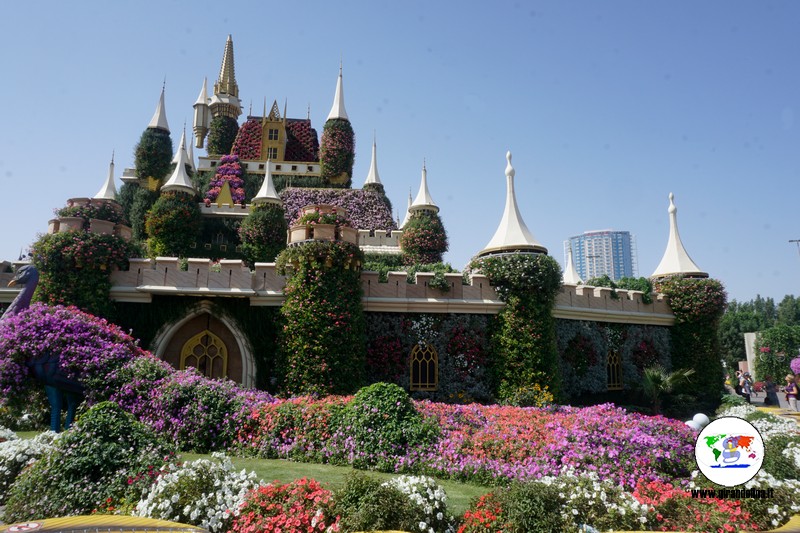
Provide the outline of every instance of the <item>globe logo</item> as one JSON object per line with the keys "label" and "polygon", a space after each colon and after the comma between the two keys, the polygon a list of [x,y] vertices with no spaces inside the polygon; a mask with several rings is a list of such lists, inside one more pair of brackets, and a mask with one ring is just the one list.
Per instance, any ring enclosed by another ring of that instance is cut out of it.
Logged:
{"label": "globe logo", "polygon": [[746,420],[736,417],[721,417],[708,424],[700,433],[695,444],[695,457],[699,470],[711,481],[722,486],[731,487],[745,483],[754,477],[760,469],[764,458],[764,445],[762,437],[756,428]]}

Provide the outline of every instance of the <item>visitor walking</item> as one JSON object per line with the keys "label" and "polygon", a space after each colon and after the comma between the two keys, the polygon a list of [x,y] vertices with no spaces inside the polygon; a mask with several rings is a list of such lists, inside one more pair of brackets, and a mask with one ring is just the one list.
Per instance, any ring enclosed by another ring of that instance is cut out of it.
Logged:
{"label": "visitor walking", "polygon": [[746,399],[747,403],[751,403],[751,395],[753,391],[753,383],[750,376],[750,372],[746,372],[741,375],[740,382],[741,395]]}
{"label": "visitor walking", "polygon": [[766,395],[764,402],[765,405],[780,406],[778,395],[777,397],[778,387],[774,380],[772,376],[768,375],[765,380],[764,389],[765,389]]}
{"label": "visitor walking", "polygon": [[791,410],[798,411],[797,407],[798,389],[797,385],[795,381],[795,377],[791,374],[787,374],[785,378],[787,383],[784,388],[787,400]]}

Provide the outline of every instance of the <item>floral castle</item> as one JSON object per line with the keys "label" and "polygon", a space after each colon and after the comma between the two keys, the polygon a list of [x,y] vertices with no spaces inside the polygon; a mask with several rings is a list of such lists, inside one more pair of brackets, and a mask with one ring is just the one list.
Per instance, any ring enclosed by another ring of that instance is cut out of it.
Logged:
{"label": "floral castle", "polygon": [[[418,396],[451,401],[521,400],[547,386],[565,399],[596,395],[613,398],[637,387],[646,366],[691,367],[704,373],[695,390],[712,402],[717,386],[715,326],[725,302],[723,289],[691,260],[680,239],[672,194],[669,207],[669,238],[663,258],[651,277],[656,291],[587,286],[578,276],[569,257],[564,273],[525,224],[516,202],[511,154],[507,154],[505,210],[493,238],[476,255],[468,273],[453,272],[440,262],[448,244],[423,164],[418,194],[409,201],[403,221],[394,220],[378,173],[376,141],[372,143],[370,170],[361,188],[353,188],[354,133],[345,105],[341,67],[331,110],[319,138],[309,118],[288,118],[275,101],[258,116],[249,115],[239,124],[242,108],[235,76],[233,42],[228,36],[219,75],[210,98],[205,80],[194,107],[193,142],[187,142],[185,130],[174,153],[162,93],[153,117],[136,147],[136,168],[123,170],[121,190],[116,188],[113,157],[106,182],[93,198],[71,198],[49,224],[48,233],[33,246],[33,257],[43,274],[38,298],[52,304],[73,304],[109,318],[141,339],[143,346],[178,368],[195,367],[209,377],[228,378],[247,386],[296,393],[343,393],[375,380],[396,382]],[[193,150],[205,147],[208,154],[195,160]],[[13,290],[4,290],[1,301],[11,301]]]}

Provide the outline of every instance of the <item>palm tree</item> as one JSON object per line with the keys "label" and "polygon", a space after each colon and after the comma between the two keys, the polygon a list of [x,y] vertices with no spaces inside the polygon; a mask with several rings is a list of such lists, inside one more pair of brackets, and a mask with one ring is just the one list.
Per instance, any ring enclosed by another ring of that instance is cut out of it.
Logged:
{"label": "palm tree", "polygon": [[692,369],[680,369],[669,373],[662,365],[655,365],[655,366],[644,369],[641,389],[647,398],[652,401],[654,414],[660,414],[661,400],[663,395],[671,393],[676,385],[684,380],[688,381],[689,377],[696,372]]}

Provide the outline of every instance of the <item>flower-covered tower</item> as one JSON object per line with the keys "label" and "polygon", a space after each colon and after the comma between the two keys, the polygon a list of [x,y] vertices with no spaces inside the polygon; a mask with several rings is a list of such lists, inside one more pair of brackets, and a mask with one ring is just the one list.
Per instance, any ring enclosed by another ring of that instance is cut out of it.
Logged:
{"label": "flower-covered tower", "polygon": [[320,151],[320,157],[321,173],[323,181],[329,184],[347,188],[351,186],[355,152],[355,141],[353,129],[345,109],[343,91],[342,67],[340,67],[333,104],[323,129]]}
{"label": "flower-covered tower", "polygon": [[438,214],[439,208],[432,198],[428,189],[426,164],[423,162],[420,187],[417,196],[408,209],[408,218],[403,224],[403,233],[400,240],[400,245],[406,264],[429,264],[442,262],[443,255],[448,249],[448,243],[446,231]]}

